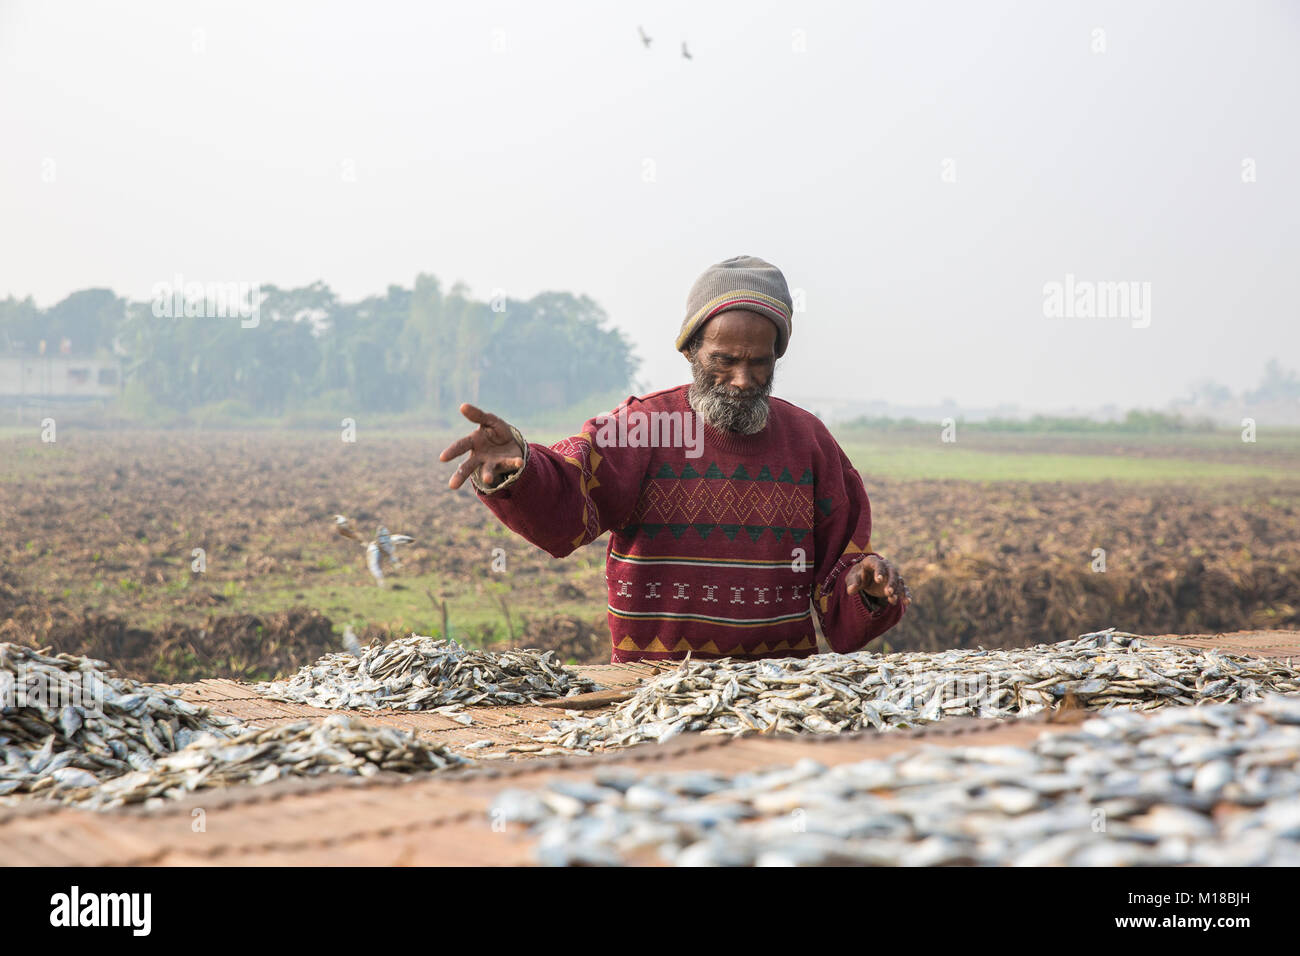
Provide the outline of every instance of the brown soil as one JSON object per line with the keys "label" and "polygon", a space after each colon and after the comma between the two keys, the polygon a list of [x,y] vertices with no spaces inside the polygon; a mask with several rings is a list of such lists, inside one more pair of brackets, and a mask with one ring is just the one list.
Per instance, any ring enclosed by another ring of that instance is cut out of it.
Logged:
{"label": "brown soil", "polygon": [[57,623],[44,637],[44,642],[60,650],[71,651],[110,662],[118,672],[138,680],[179,681],[218,676],[250,680],[268,679],[279,673],[289,672],[339,646],[329,619],[310,609],[298,608],[261,617],[252,615],[231,615],[211,618],[206,627],[197,628],[173,622],[156,632],[131,626],[119,618],[91,613]]}
{"label": "brown soil", "polygon": [[[876,482],[866,479],[873,506],[875,549],[901,562],[915,599],[904,620],[884,638],[896,649],[930,649],[965,645],[1022,646],[1113,625],[1132,631],[1183,633],[1300,626],[1300,485],[1258,483],[1243,487],[1182,485],[1147,488],[1116,484],[981,484],[960,482]],[[1094,570],[1096,548],[1105,550],[1105,571]]]}
{"label": "brown soil", "polygon": [[[212,677],[257,681],[290,674],[303,664],[342,648],[331,620],[310,608],[295,608],[263,617],[254,615],[213,616],[204,628],[173,623],[156,632],[131,626],[119,618],[91,613],[61,620],[42,636],[41,645],[110,662],[115,672],[141,681],[182,682]],[[494,649],[529,647],[555,651],[562,661],[584,664],[609,662],[609,636],[603,620],[583,621],[570,617],[558,617],[530,623],[516,642],[490,645]],[[357,633],[361,643],[384,642],[407,635],[371,624]],[[21,643],[38,643],[21,637]]]}

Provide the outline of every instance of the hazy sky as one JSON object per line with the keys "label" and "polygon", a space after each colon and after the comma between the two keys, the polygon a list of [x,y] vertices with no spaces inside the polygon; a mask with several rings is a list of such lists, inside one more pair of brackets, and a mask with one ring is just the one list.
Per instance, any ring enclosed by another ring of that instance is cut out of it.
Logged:
{"label": "hazy sky", "polygon": [[[710,262],[745,253],[774,261],[805,298],[775,392],[929,405],[949,395],[968,407],[1006,402],[1038,407],[1163,404],[1199,377],[1253,386],[1269,356],[1300,366],[1300,3],[1237,2],[995,3],[455,3],[0,3],[0,295],[34,296],[42,306],[92,284],[138,299],[179,271],[189,280],[305,284],[323,278],[344,298],[358,298],[427,271],[486,297],[497,287],[518,298],[551,288],[591,294],[636,343],[647,388],[679,384],[689,376],[672,345],[690,283]],[[1078,280],[1150,282],[1150,327],[1125,319],[1045,318],[1043,283]],[[1253,160],[1257,182],[1243,183],[1243,160]],[[640,24],[655,40],[647,52],[636,35]]]}

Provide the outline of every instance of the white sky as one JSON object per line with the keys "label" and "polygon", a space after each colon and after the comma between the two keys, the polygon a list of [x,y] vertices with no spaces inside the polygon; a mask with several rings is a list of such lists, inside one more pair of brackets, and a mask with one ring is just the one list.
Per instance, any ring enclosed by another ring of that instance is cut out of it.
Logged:
{"label": "white sky", "polygon": [[[1269,357],[1300,363],[1300,4],[1234,2],[654,3],[33,3],[0,1],[0,295],[34,296],[44,306],[91,284],[139,299],[179,271],[189,280],[305,284],[323,278],[344,298],[358,298],[427,271],[485,297],[496,287],[517,298],[551,288],[591,294],[636,343],[650,389],[685,382],[688,370],[671,347],[691,281],[708,264],[736,254],[762,255],[806,294],[776,392],[928,405],[950,395],[966,406],[1011,402],[1033,407],[1161,405],[1199,377],[1252,386]],[[1043,283],[1078,278],[1152,283],[1151,327],[1136,330],[1128,320],[1044,319]],[[1255,160],[1258,182],[1242,183],[1242,159]],[[1091,53],[1094,28],[1105,30],[1106,53]],[[955,160],[956,183],[940,180],[944,159]],[[640,47],[638,23],[656,40],[649,53]],[[804,30],[807,52],[794,52],[793,30]]]}

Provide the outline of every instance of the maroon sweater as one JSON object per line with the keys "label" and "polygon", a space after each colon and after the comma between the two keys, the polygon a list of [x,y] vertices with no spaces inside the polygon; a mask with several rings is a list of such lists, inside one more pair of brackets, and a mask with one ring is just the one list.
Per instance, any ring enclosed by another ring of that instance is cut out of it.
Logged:
{"label": "maroon sweater", "polygon": [[[637,423],[663,411],[691,417],[686,385],[626,400],[613,413],[587,421],[581,433],[547,447],[530,442],[525,467],[494,491],[479,490],[480,497],[505,525],[558,559],[612,530],[607,553],[608,616],[615,662],[692,657],[807,657],[817,650],[811,614],[817,612],[825,637],[836,652],[858,651],[901,618],[902,606],[882,604],[872,611],[860,596],[845,593],[845,572],[870,552],[871,508],[861,479],[820,419],[783,400],[771,398],[769,422],[761,432],[748,436],[717,430],[695,418],[692,427],[703,429],[703,452],[698,458],[687,455],[700,447],[653,447],[640,436]],[[666,445],[671,436],[652,430]]]}

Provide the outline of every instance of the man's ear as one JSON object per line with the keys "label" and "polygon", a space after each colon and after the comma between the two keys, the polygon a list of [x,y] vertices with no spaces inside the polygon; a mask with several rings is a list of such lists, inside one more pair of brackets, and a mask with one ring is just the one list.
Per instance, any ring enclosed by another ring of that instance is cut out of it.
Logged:
{"label": "man's ear", "polygon": [[679,351],[689,361],[694,361],[695,353],[699,352],[701,332],[697,329]]}

